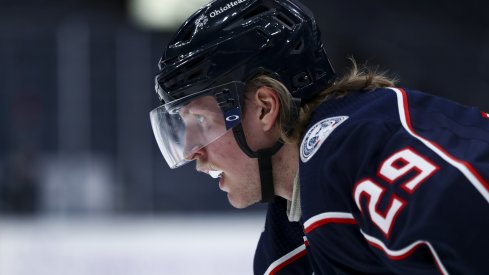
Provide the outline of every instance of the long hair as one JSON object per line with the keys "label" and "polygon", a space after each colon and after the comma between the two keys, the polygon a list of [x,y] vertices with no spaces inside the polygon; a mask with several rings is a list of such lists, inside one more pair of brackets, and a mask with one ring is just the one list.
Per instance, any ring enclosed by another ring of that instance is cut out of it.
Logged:
{"label": "long hair", "polygon": [[255,91],[262,86],[266,86],[274,90],[278,93],[280,100],[280,113],[277,124],[281,131],[281,139],[287,143],[298,143],[307,125],[314,110],[322,103],[332,98],[338,98],[344,96],[350,91],[357,90],[372,91],[378,88],[387,87],[394,87],[398,79],[389,77],[385,72],[379,72],[378,68],[374,68],[364,65],[359,68],[355,60],[350,58],[352,65],[348,73],[338,79],[328,88],[320,93],[312,99],[306,102],[302,102],[299,112],[298,117],[293,117],[295,105],[292,102],[292,96],[286,87],[279,81],[267,75],[261,75],[250,80],[247,84],[247,93]]}

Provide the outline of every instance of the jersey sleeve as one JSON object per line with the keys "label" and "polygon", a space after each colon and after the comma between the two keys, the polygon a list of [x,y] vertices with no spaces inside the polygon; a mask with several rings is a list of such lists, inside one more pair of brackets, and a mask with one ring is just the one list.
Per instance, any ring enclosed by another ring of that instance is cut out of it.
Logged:
{"label": "jersey sleeve", "polygon": [[439,273],[446,274],[485,274],[489,269],[487,262],[487,249],[489,245],[489,162],[489,123],[478,117],[476,110],[453,106],[451,112],[443,112],[424,106],[422,112],[404,105],[405,110],[396,118],[382,122],[358,122],[348,125],[348,136],[333,142],[340,148],[349,148],[350,155],[338,157],[335,163],[338,173],[353,179],[351,189],[352,211],[363,235],[372,249],[392,271],[409,274]]}
{"label": "jersey sleeve", "polygon": [[260,275],[265,274],[304,274],[311,275],[313,271],[310,264],[303,238],[303,228],[301,224],[297,222],[289,222],[286,212],[287,203],[285,199],[276,197],[275,202],[269,204],[267,214],[265,228],[261,235],[256,251],[254,259],[254,274]]}
{"label": "jersey sleeve", "polygon": [[[399,89],[384,89],[366,93],[355,93],[324,105],[318,109],[302,143],[311,147],[311,151],[301,152],[301,196],[305,230],[312,253],[318,259],[328,259],[337,270],[356,270],[360,273],[376,268],[386,267],[389,273],[405,274],[487,274],[489,267],[486,262],[489,243],[489,123],[487,116],[475,108],[470,108],[421,93]],[[339,117],[345,118],[339,127],[325,123]],[[343,232],[350,228],[353,237],[349,237]],[[333,230],[340,237],[331,239]],[[323,128],[315,126],[325,124]]]}

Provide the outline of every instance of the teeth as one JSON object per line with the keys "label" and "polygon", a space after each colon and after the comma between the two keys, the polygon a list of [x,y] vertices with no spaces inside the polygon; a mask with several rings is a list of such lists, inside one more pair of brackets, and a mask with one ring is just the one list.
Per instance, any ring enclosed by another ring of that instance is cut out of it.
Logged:
{"label": "teeth", "polygon": [[211,170],[210,172],[209,170],[209,175],[214,178],[218,178],[221,177],[221,176],[223,172],[224,171],[216,170]]}

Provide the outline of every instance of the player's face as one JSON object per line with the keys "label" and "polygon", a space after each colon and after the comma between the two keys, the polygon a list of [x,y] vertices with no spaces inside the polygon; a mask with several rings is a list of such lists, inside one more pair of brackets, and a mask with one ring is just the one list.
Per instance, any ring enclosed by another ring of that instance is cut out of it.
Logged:
{"label": "player's face", "polygon": [[[205,147],[198,150],[187,156],[187,159],[196,160],[196,166],[197,170],[208,174],[219,173],[219,188],[227,193],[229,202],[236,208],[244,208],[261,200],[261,190],[258,169],[257,160],[250,158],[242,152],[234,137],[232,129],[225,134]],[[187,106],[185,112],[194,116],[182,116],[186,120],[191,121],[195,120],[202,123],[208,122],[212,122],[216,123],[222,120],[222,113],[208,108],[216,105],[206,104],[209,99],[204,97],[196,100]],[[246,119],[242,121],[245,132],[253,132],[253,126]],[[186,147],[192,147],[192,135],[189,131],[186,138]],[[251,144],[256,143],[253,139],[253,135],[247,135],[248,142]],[[218,124],[211,127],[220,127]],[[207,127],[210,125],[203,125]]]}
{"label": "player's face", "polygon": [[204,96],[193,101],[180,109],[179,113],[185,125],[184,155],[187,159],[194,154],[196,150],[210,143],[221,136],[226,133],[226,128],[222,112],[218,106],[216,100],[211,96]]}

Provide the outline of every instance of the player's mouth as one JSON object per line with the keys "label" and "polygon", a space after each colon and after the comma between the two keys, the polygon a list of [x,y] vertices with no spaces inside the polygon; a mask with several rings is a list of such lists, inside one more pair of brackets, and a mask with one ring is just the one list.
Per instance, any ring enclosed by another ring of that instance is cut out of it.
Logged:
{"label": "player's mouth", "polygon": [[221,178],[223,174],[223,171],[221,170],[209,170],[208,173],[211,177],[216,178]]}
{"label": "player's mouth", "polygon": [[209,164],[207,168],[202,165],[197,164],[196,170],[200,172],[201,172],[205,173],[209,175],[213,178],[218,179],[216,178],[221,178],[223,175],[223,170],[220,170],[212,165],[213,164]]}
{"label": "player's mouth", "polygon": [[209,166],[209,170],[207,172],[210,176],[216,179],[219,179],[219,187],[221,190],[226,192],[225,186],[224,183],[224,175],[225,177],[223,170],[220,170],[211,163]]}
{"label": "player's mouth", "polygon": [[219,187],[221,190],[226,192],[226,190],[224,186],[224,174],[222,170],[210,170],[206,172],[212,177],[216,179],[219,179]]}
{"label": "player's mouth", "polygon": [[199,163],[197,163],[197,171],[205,173],[215,179],[219,179],[219,188],[224,191],[225,191],[224,186],[224,171],[219,169],[212,164],[203,165]]}

